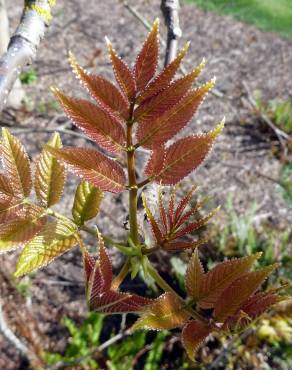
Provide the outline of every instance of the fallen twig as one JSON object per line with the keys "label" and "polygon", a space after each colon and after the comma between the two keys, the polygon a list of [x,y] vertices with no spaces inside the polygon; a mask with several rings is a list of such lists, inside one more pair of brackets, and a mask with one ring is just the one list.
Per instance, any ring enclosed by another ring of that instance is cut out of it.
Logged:
{"label": "fallen twig", "polygon": [[252,108],[255,109],[260,116],[263,121],[270,127],[277,137],[282,146],[285,147],[285,140],[289,140],[291,139],[287,133],[283,131],[273,124],[273,123],[265,113],[260,111],[259,110],[250,90],[246,82],[247,81],[242,81],[242,84],[247,94],[247,99]]}

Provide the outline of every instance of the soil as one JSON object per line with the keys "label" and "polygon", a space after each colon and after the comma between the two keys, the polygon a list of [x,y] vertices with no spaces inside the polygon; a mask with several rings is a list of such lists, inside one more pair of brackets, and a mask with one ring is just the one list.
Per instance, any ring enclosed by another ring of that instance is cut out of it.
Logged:
{"label": "soil", "polygon": [[[229,18],[202,11],[189,4],[183,4],[180,13],[180,21],[183,32],[180,46],[190,39],[191,47],[185,62],[186,69],[190,70],[205,57],[208,63],[200,81],[205,81],[215,75],[217,79],[216,87],[222,94],[221,99],[210,93],[194,120],[180,135],[209,130],[226,115],[226,127],[205,164],[188,178],[182,187],[189,188],[194,183],[200,184],[200,193],[212,196],[212,203],[224,205],[229,194],[233,194],[234,207],[239,212],[245,212],[254,202],[258,205],[257,220],[266,220],[280,229],[290,224],[292,220],[292,210],[282,198],[279,180],[281,167],[286,158],[281,153],[278,141],[265,126],[254,119],[254,114],[244,102],[247,94],[243,80],[251,91],[260,90],[264,99],[292,97],[292,41],[271,33],[264,33],[252,26],[241,23]],[[61,111],[56,110],[50,90],[50,85],[56,85],[70,93],[81,95],[82,91],[68,65],[67,56],[69,49],[74,53],[81,64],[106,77],[113,79],[108,60],[103,36],[108,36],[121,56],[131,64],[145,36],[145,27],[117,0],[98,1],[92,0],[59,0],[54,10],[55,17],[42,43],[33,66],[38,77],[35,83],[25,87],[29,109],[16,110],[8,109],[2,114],[2,125],[13,127],[55,127],[68,121]],[[3,277],[1,293],[4,303],[3,308],[12,327],[19,333],[21,325],[15,321],[19,311],[29,309],[39,330],[44,334],[39,343],[45,345],[49,341],[55,351],[64,349],[67,335],[58,320],[65,315],[80,321],[86,312],[81,261],[78,250],[74,249],[33,276],[30,297],[22,299]],[[107,196],[97,221],[101,230],[118,238],[124,237],[126,217],[126,195]],[[0,334],[0,370],[26,369],[25,364],[8,342]],[[36,157],[45,141],[49,138],[48,134],[31,132],[20,137],[32,158]],[[129,1],[150,22],[157,16],[161,17],[159,0]],[[77,179],[69,175],[67,189],[58,209],[68,210],[72,205],[72,197]],[[15,29],[21,12],[22,0],[8,2],[11,31]],[[15,269],[16,253],[0,257],[2,274],[7,277]],[[63,134],[63,144],[77,146],[92,145],[88,141]],[[119,256],[113,253],[116,267],[121,263]],[[216,218],[219,225],[224,218],[224,212]],[[165,40],[166,32],[163,23],[161,37]],[[141,164],[145,159],[145,155],[141,154]],[[88,240],[88,244],[94,244],[94,240]],[[162,47],[161,64],[164,52]]]}

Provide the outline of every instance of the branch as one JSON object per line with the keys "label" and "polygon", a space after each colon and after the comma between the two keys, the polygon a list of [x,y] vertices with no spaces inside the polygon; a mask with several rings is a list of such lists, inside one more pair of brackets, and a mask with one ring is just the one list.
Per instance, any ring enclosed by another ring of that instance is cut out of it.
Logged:
{"label": "branch", "polygon": [[51,20],[51,8],[56,0],[25,0],[24,8],[20,22],[16,30],[10,40],[7,51],[0,60],[0,112],[2,111],[7,102],[8,96],[17,78],[21,71],[27,64],[31,64],[36,57],[36,53],[41,40],[44,36],[45,31]]}
{"label": "branch", "polygon": [[182,36],[182,31],[179,24],[179,10],[180,6],[179,4],[179,0],[162,0],[161,5],[161,9],[164,17],[168,32],[167,35],[167,45],[166,50],[165,61],[164,65],[166,66],[174,60],[177,54],[178,43],[178,39]]}
{"label": "branch", "polygon": [[242,81],[242,84],[247,94],[248,101],[254,110],[255,109],[262,119],[273,131],[276,135],[281,145],[284,146],[283,138],[285,140],[289,140],[290,138],[288,134],[280,129],[276,126],[273,123],[265,113],[259,110],[250,90],[246,82],[247,81]]}

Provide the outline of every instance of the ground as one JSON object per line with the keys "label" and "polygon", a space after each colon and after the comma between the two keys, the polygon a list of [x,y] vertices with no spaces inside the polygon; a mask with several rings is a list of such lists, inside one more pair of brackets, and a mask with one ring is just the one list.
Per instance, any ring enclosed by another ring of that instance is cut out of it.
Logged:
{"label": "ground", "polygon": [[[191,45],[185,65],[188,72],[205,57],[208,65],[199,82],[205,81],[215,75],[217,79],[216,87],[222,94],[221,98],[210,93],[194,120],[180,135],[209,130],[225,116],[227,125],[207,162],[188,179],[183,187],[189,188],[194,182],[200,185],[200,192],[212,197],[212,204],[222,204],[223,212],[217,218],[218,224],[224,219],[224,206],[229,193],[233,194],[234,206],[238,212],[243,212],[254,203],[258,204],[257,219],[269,221],[281,230],[292,222],[292,210],[282,197],[279,177],[283,161],[277,140],[252,120],[252,113],[245,103],[247,92],[245,86],[252,92],[260,90],[264,99],[292,97],[292,40],[285,39],[273,33],[264,33],[255,28],[237,21],[198,9],[190,4],[183,4],[180,14],[180,20],[183,33],[180,46],[190,39]],[[77,95],[83,92],[69,69],[67,60],[68,50],[72,51],[84,66],[112,79],[104,41],[104,35],[109,36],[117,51],[131,63],[145,35],[145,27],[117,0],[108,0],[103,2],[79,0],[59,0],[54,10],[55,17],[38,52],[37,59],[33,65],[38,80],[25,88],[27,96],[26,108],[20,111],[6,110],[2,116],[1,125],[7,125],[16,130],[23,127],[54,127],[67,122],[64,114],[56,108],[50,89],[50,85],[56,85],[68,92]],[[31,298],[20,301],[20,307],[30,306],[41,331],[50,338],[55,350],[64,348],[64,330],[60,330],[59,319],[64,315],[76,318],[82,318],[86,309],[84,299],[80,254],[75,249],[35,275],[31,289]],[[126,196],[107,197],[97,222],[102,230],[119,238],[124,234],[125,208]],[[0,368],[12,370],[23,369],[16,354],[4,338],[0,335]],[[158,0],[138,0],[129,2],[150,22],[157,16],[161,17]],[[48,134],[30,132],[20,135],[32,158],[36,157],[44,141],[48,140]],[[11,19],[11,31],[15,28],[21,10],[22,0],[8,4],[8,12]],[[1,257],[1,269],[6,277],[13,271],[16,258],[15,254]],[[68,187],[61,208],[70,209],[72,202],[72,195],[76,180],[69,175]],[[63,135],[63,143],[71,145],[92,145],[81,138]],[[5,299],[14,289],[3,283],[1,296]],[[12,306],[13,299],[4,305],[8,311]],[[165,29],[162,23],[162,38],[165,38]],[[141,154],[141,163],[145,160]],[[14,315],[10,313],[12,323]]]}

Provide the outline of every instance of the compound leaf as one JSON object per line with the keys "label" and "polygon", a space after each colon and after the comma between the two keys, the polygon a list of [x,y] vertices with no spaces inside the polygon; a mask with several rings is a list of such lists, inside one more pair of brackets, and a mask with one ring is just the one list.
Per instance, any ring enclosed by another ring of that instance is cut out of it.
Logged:
{"label": "compound leaf", "polygon": [[199,297],[200,297],[199,304],[201,308],[212,308],[219,297],[225,288],[242,275],[249,271],[252,266],[256,260],[260,258],[261,253],[257,253],[253,255],[235,259],[230,260],[222,262],[218,264],[206,274],[201,286]]}
{"label": "compound leaf", "polygon": [[271,265],[256,271],[246,273],[234,281],[228,286],[227,286],[218,299],[214,306],[214,317],[218,320],[222,322],[230,316],[234,315],[241,307],[244,303],[259,287],[262,283],[267,277],[278,265]]}
{"label": "compound leaf", "polygon": [[[38,159],[36,164],[35,181],[34,185],[35,187],[36,194],[41,203],[45,207],[49,207],[57,203],[60,199],[62,195],[64,189],[65,179],[65,170],[64,165],[57,161],[55,157],[44,148]],[[48,143],[52,147],[57,149],[62,147],[60,136],[58,133],[54,133]]]}
{"label": "compound leaf", "polygon": [[93,260],[85,250],[84,262],[85,274],[87,278],[87,297],[89,308],[106,313],[112,313],[135,312],[140,311],[142,307],[152,302],[152,300],[130,293],[122,293],[112,289],[111,288],[113,276],[112,269],[112,265],[105,249],[103,239],[99,233],[99,259],[93,268]]}
{"label": "compound leaf", "polygon": [[147,84],[153,77],[155,73],[157,66],[158,61],[159,45],[159,40],[158,36],[159,28],[159,21],[160,20],[156,19],[153,24],[152,28],[148,35],[143,45],[141,50],[138,55],[136,61],[134,68],[134,73],[136,82],[137,90],[139,91],[144,89]]}
{"label": "compound leaf", "polygon": [[76,234],[77,232],[77,228],[72,222],[64,220],[55,220],[52,222],[47,223],[43,230],[27,244],[25,246],[18,260],[16,271],[14,275],[18,277],[31,272],[47,265],[53,261],[53,260],[69,250],[77,244]]}
{"label": "compound leaf", "polygon": [[98,188],[92,185],[86,181],[81,181],[76,190],[72,212],[73,217],[75,222],[79,225],[83,225],[85,221],[87,221],[95,217],[99,210],[101,202],[103,198],[103,192]]}
{"label": "compound leaf", "polygon": [[58,99],[67,115],[77,127],[78,127],[83,131],[99,145],[105,149],[113,153],[119,153],[123,151],[123,147],[125,143],[125,133],[119,118],[107,110],[96,105],[87,100],[75,98],[64,95],[61,91],[54,87],[52,90]]}
{"label": "compound leaf", "polygon": [[58,149],[47,146],[46,147],[48,151],[66,164],[71,171],[81,178],[89,182],[94,186],[98,187],[102,190],[116,193],[124,191],[125,175],[123,170],[119,164],[93,149],[87,148],[66,148]]}
{"label": "compound leaf", "polygon": [[15,136],[11,135],[7,128],[2,128],[2,137],[1,148],[0,148],[2,163],[10,182],[10,184],[13,189],[15,195],[21,197],[25,197],[29,196],[32,186],[32,182],[30,164],[29,158],[23,146],[20,142]]}

